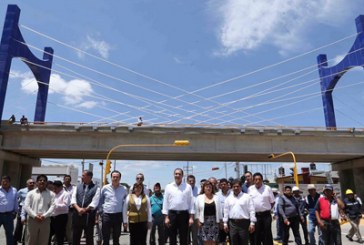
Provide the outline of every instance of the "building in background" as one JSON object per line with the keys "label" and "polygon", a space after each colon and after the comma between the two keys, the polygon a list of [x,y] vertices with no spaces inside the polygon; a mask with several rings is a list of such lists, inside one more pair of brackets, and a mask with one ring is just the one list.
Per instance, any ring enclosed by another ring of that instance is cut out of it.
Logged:
{"label": "building in background", "polygon": [[32,178],[35,179],[37,175],[43,174],[47,176],[49,180],[59,179],[63,181],[63,177],[66,175],[70,175],[72,180],[71,183],[75,186],[78,182],[78,167],[74,165],[44,165],[40,167],[33,167],[32,170]]}

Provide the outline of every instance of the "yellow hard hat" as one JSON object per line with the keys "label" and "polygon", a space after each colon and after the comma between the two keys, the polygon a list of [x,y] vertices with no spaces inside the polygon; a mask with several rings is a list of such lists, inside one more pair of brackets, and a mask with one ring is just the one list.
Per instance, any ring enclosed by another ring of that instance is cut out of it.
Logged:
{"label": "yellow hard hat", "polygon": [[354,194],[352,190],[351,189],[347,189],[345,194],[347,195],[350,194]]}

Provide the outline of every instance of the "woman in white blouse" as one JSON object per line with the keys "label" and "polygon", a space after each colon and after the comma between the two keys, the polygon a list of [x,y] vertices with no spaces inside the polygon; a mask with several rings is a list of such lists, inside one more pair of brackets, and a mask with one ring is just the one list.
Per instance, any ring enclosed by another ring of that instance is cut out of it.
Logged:
{"label": "woman in white blouse", "polygon": [[126,198],[123,209],[123,213],[124,229],[127,229],[127,224],[129,225],[130,235],[130,244],[135,245],[146,245],[147,232],[151,227],[152,223],[151,207],[149,197],[145,195],[143,191],[144,187],[143,184],[135,183],[132,190],[132,194],[129,194]]}
{"label": "woman in white blouse", "polygon": [[195,211],[196,218],[199,222],[199,235],[204,242],[204,245],[215,245],[218,240],[219,230],[219,226],[222,226],[222,216],[220,204],[217,195],[215,195],[213,186],[211,182],[205,181],[201,189],[200,195],[196,197],[195,205],[196,213]]}

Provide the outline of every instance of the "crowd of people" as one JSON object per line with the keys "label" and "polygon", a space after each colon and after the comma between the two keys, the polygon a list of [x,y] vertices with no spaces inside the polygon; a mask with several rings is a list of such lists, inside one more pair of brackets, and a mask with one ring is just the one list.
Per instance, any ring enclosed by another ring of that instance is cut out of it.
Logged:
{"label": "crowd of people", "polygon": [[[253,174],[247,171],[242,178],[233,180],[211,178],[202,180],[198,188],[194,175],[188,175],[185,182],[182,168],[176,168],[173,173],[174,180],[166,186],[163,194],[160,183],[156,183],[151,191],[143,184],[144,174],[137,174],[135,183],[129,192],[121,183],[121,174],[118,170],[111,171],[111,183],[105,185],[101,188],[92,181],[93,174],[90,170],[82,172],[82,182],[76,186],[71,185],[71,177],[67,174],[63,180],[48,181],[46,174],[37,176],[36,181],[29,179],[26,183],[26,187],[18,191],[11,185],[10,176],[2,176],[0,191],[0,225],[4,226],[7,244],[25,243],[30,245],[63,244],[67,242],[75,245],[80,244],[82,235],[88,244],[94,244],[94,235],[95,225],[98,244],[118,244],[122,229],[130,232],[130,245],[147,244],[147,234],[150,229],[149,244],[165,244],[168,240],[171,245],[181,244],[206,245],[222,244],[243,245],[254,244],[273,245],[274,240],[288,245],[290,228],[294,235],[295,244],[303,244],[300,233],[301,226],[304,236],[304,244],[316,245],[315,232],[318,228],[318,244],[342,244],[339,218],[350,222],[351,229],[346,237],[351,241],[357,236],[358,242],[363,243],[359,227],[361,216],[361,200],[349,189],[345,191],[346,197],[343,201],[337,197],[332,185],[326,184],[320,195],[313,184],[308,185],[308,194],[304,197],[298,186],[285,186],[282,195],[276,188],[272,188],[264,183],[262,174],[258,172]],[[272,231],[272,219],[276,219],[277,236],[273,238]],[[14,218],[17,223],[14,230]],[[155,238],[158,230],[158,239]]]}

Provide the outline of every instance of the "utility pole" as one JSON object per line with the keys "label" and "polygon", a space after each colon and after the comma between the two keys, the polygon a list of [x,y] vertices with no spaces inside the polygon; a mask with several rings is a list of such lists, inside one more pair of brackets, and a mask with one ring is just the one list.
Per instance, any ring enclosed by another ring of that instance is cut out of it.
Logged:
{"label": "utility pole", "polygon": [[82,167],[82,174],[84,172],[84,168],[85,160],[84,158],[81,163]]}
{"label": "utility pole", "polygon": [[225,161],[224,165],[225,169],[225,178],[227,179],[228,178],[227,175],[227,163]]}
{"label": "utility pole", "polygon": [[187,174],[183,176],[185,176],[185,182],[187,177],[189,174],[190,176],[190,171],[191,171],[193,175],[193,166],[189,166],[189,161],[187,161],[187,165],[183,167],[183,171],[187,172],[185,173]]}
{"label": "utility pole", "polygon": [[101,176],[100,180],[101,184],[100,182],[101,187],[102,187],[104,183],[103,178],[103,161],[102,161],[100,162],[99,163],[99,164],[101,168]]}
{"label": "utility pole", "polygon": [[239,179],[240,177],[240,164],[241,163],[237,162],[234,164],[236,165],[235,168],[236,174],[236,178]]}

